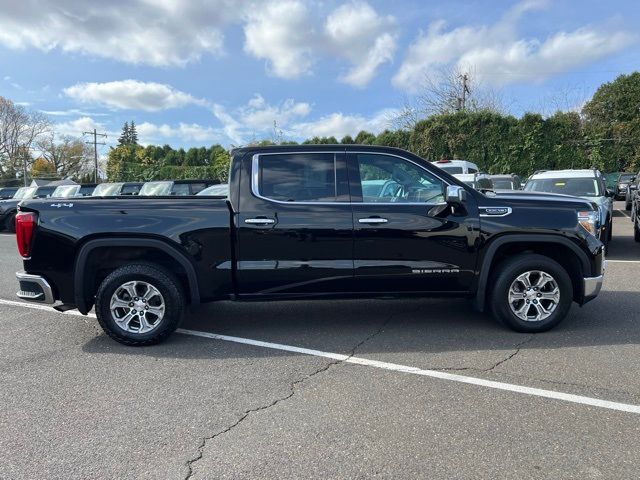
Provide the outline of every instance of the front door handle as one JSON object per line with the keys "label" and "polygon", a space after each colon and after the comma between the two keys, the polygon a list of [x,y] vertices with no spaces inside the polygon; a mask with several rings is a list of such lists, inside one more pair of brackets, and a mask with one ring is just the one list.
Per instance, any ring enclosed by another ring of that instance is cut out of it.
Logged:
{"label": "front door handle", "polygon": [[385,218],[377,217],[370,217],[368,218],[360,218],[357,222],[364,224],[379,224],[386,223],[389,221]]}
{"label": "front door handle", "polygon": [[247,224],[258,225],[266,225],[275,224],[275,219],[263,217],[265,218],[263,218],[257,217],[259,218],[248,218],[243,221]]}

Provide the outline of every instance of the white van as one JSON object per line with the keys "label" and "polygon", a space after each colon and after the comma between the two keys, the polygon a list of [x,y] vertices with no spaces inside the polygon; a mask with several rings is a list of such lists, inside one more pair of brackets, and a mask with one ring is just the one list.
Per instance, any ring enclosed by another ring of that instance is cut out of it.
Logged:
{"label": "white van", "polygon": [[456,174],[473,174],[479,172],[478,166],[471,162],[464,160],[440,160],[431,163],[444,170],[448,173],[453,175]]}

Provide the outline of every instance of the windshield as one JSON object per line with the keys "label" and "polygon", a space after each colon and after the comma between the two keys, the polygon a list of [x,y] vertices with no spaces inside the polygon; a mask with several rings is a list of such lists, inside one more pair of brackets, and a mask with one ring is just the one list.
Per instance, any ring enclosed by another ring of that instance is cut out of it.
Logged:
{"label": "windshield", "polygon": [[173,183],[174,182],[168,181],[160,181],[158,182],[148,182],[144,184],[140,190],[139,195],[144,196],[165,196],[170,195]]}
{"label": "windshield", "polygon": [[453,174],[461,174],[463,173],[463,169],[462,167],[454,166],[447,166],[443,167],[440,167],[440,168],[448,173]]}
{"label": "windshield", "polygon": [[64,186],[60,186],[56,187],[51,196],[58,198],[67,198],[75,196],[78,190],[78,185],[66,185]]}
{"label": "windshield", "polygon": [[634,174],[623,174],[625,175],[620,175],[618,182],[629,182],[634,176]]}
{"label": "windshield", "polygon": [[593,178],[556,178],[552,179],[533,179],[527,182],[524,189],[526,191],[543,192],[563,194],[584,197],[597,197],[602,196],[597,179]]}
{"label": "windshield", "polygon": [[37,189],[37,187],[21,187],[16,193],[13,198],[16,199],[26,199],[33,198]]}
{"label": "windshield", "polygon": [[514,187],[511,179],[506,179],[492,178],[492,180],[494,188],[501,189],[514,189]]}
{"label": "windshield", "polygon": [[118,195],[123,184],[121,183],[104,183],[97,186],[93,192],[92,196],[116,196]]}

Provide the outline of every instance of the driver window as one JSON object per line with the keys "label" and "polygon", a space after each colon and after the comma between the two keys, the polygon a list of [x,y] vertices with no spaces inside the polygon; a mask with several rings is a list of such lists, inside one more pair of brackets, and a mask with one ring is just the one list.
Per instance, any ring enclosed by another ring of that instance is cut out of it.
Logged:
{"label": "driver window", "polygon": [[410,162],[398,157],[380,154],[358,153],[357,158],[362,194],[362,202],[367,203],[440,203],[444,201],[444,189],[443,182],[424,169]]}

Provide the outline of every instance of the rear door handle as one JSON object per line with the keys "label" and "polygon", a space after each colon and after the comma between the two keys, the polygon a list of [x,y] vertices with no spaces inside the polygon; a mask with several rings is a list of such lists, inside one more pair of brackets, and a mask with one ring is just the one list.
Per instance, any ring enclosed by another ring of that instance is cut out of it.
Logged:
{"label": "rear door handle", "polygon": [[247,224],[258,225],[266,225],[275,224],[275,219],[264,217],[266,218],[248,218],[243,221]]}
{"label": "rear door handle", "polygon": [[364,224],[379,224],[386,223],[389,221],[385,218],[375,217],[370,217],[368,218],[360,218],[357,222]]}

